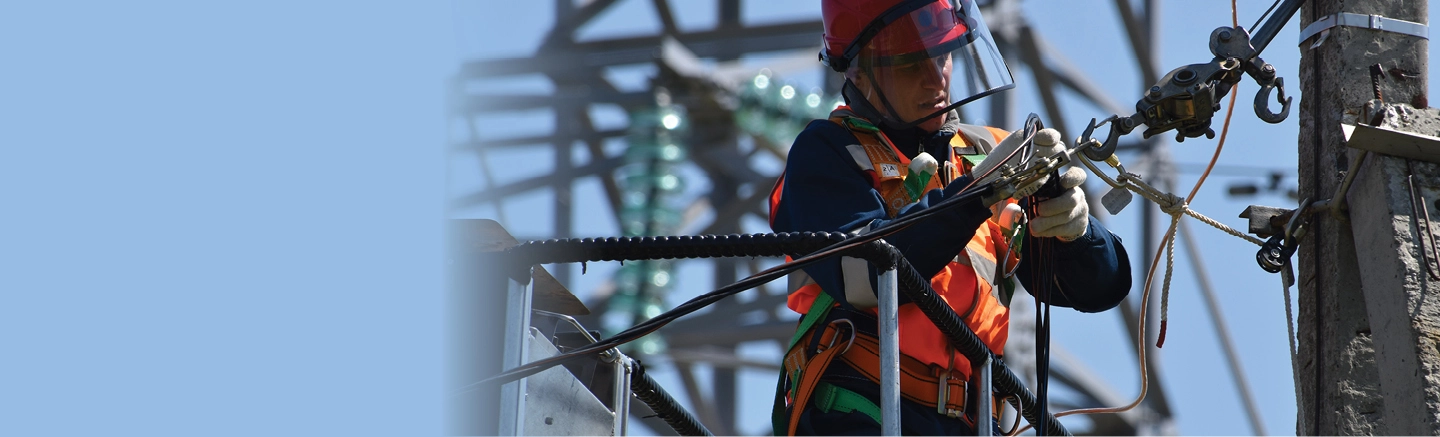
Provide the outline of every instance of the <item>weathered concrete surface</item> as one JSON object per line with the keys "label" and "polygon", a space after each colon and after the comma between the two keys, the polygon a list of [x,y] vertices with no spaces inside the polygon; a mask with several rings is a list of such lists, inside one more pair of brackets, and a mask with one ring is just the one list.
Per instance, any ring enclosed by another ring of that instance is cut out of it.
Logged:
{"label": "weathered concrete surface", "polygon": [[[1367,310],[1371,322],[1383,414],[1388,419],[1381,433],[1393,435],[1435,435],[1440,428],[1440,353],[1436,350],[1440,329],[1440,300],[1433,296],[1440,291],[1440,281],[1430,279],[1420,251],[1424,247],[1435,253],[1424,233],[1424,221],[1412,221],[1415,213],[1425,214],[1411,207],[1411,192],[1406,178],[1413,172],[1419,203],[1440,218],[1440,212],[1434,211],[1434,201],[1440,198],[1440,165],[1413,160],[1407,168],[1406,159],[1375,153],[1360,171],[1351,192],[1352,226],[1355,240],[1364,243],[1357,250],[1374,256],[1361,256],[1359,264]],[[1433,109],[1417,110],[1407,104],[1389,106],[1384,111],[1382,128],[1434,135],[1440,131],[1440,111]],[[1440,229],[1440,225],[1432,225],[1432,231]],[[1440,274],[1432,259],[1432,269]]]}
{"label": "weathered concrete surface", "polygon": [[[1411,271],[1396,266],[1397,253],[1405,253],[1394,244],[1402,229],[1395,228],[1395,215],[1409,213],[1408,201],[1401,210],[1389,208],[1391,199],[1383,194],[1383,183],[1357,183],[1348,196],[1352,202],[1385,202],[1384,208],[1352,204],[1350,224],[1325,215],[1315,216],[1310,233],[1302,240],[1299,256],[1298,384],[1300,393],[1297,433],[1313,435],[1398,434],[1437,434],[1430,424],[1434,418],[1409,416],[1403,404],[1408,401],[1387,402],[1381,388],[1381,366],[1404,355],[1391,353],[1403,339],[1381,338],[1372,327],[1390,329],[1410,314],[1392,311],[1398,306],[1389,300],[1367,302],[1367,296],[1385,293],[1378,284],[1370,291],[1362,291],[1361,265],[1390,262],[1389,270],[1378,264],[1367,276],[1404,278]],[[1384,80],[1381,87],[1386,101],[1425,103],[1426,42],[1417,38],[1367,29],[1342,27],[1332,29],[1322,45],[1311,47],[1317,37],[1301,45],[1300,102],[1299,174],[1301,196],[1318,200],[1331,198],[1357,152],[1346,150],[1339,124],[1346,111],[1356,112],[1374,96],[1368,67],[1378,64],[1405,72]],[[1355,1],[1311,0],[1299,14],[1302,27],[1320,18],[1339,12],[1370,14],[1424,23],[1428,14],[1426,1]],[[1371,161],[1360,172],[1380,173],[1380,166]],[[1419,374],[1411,376],[1413,386],[1423,385]],[[1377,348],[1384,348],[1385,361],[1377,361]],[[1385,366],[1385,374],[1400,368]]]}

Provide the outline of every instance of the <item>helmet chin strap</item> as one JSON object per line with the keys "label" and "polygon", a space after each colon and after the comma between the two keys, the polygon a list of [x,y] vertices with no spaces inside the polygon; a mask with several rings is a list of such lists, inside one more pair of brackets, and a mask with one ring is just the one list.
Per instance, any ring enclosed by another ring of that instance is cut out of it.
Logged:
{"label": "helmet chin strap", "polygon": [[882,115],[869,101],[853,82],[847,77],[843,84],[841,92],[848,106],[858,115],[866,119],[881,122],[889,126],[889,118]]}

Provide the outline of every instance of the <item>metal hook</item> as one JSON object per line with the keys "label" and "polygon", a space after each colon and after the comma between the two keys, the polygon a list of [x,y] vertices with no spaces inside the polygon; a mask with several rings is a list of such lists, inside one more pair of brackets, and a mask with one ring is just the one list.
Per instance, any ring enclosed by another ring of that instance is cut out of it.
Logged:
{"label": "metal hook", "polygon": [[[1257,117],[1269,123],[1274,124],[1280,123],[1288,117],[1291,105],[1293,99],[1286,96],[1283,84],[1283,78],[1277,77],[1270,83],[1262,83],[1261,89],[1257,93],[1254,102],[1254,109]],[[1278,114],[1270,111],[1268,107],[1268,100],[1272,90],[1278,90],[1276,101],[1281,104],[1281,110]]]}
{"label": "metal hook", "polygon": [[[1098,146],[1093,146],[1085,148],[1082,152],[1090,159],[1096,161],[1104,161],[1114,154],[1120,134],[1117,130],[1115,125],[1112,125],[1109,133],[1105,141]],[[1099,143],[1099,141],[1094,140],[1092,136],[1097,127],[1112,123],[1117,123],[1120,118],[1118,115],[1113,115],[1103,120],[1098,122],[1093,118],[1083,133],[1077,145],[1090,143],[1092,142]]]}

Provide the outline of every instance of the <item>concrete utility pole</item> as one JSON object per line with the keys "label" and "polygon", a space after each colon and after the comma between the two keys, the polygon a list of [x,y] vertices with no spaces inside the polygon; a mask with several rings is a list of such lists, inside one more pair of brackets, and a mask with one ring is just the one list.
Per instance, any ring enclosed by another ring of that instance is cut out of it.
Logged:
{"label": "concrete utility pole", "polygon": [[[1440,435],[1440,295],[1440,282],[1429,278],[1420,252],[1425,223],[1422,211],[1419,230],[1413,225],[1406,159],[1372,152],[1358,168],[1348,195],[1348,223],[1332,214],[1313,214],[1309,233],[1302,239],[1299,254],[1298,376],[1299,406],[1296,433],[1303,435]],[[1311,0],[1300,13],[1302,27],[1342,12],[1370,16],[1316,35],[1301,43],[1299,163],[1300,197],[1318,200],[1331,199],[1360,152],[1348,148],[1340,126],[1346,113],[1363,115],[1365,103],[1376,98],[1376,87],[1386,104],[1409,104],[1426,108],[1427,40],[1393,31],[1380,17],[1425,24],[1427,17],[1426,0],[1351,1]],[[1418,204],[1432,208],[1440,193],[1440,165],[1413,160],[1414,181],[1423,198]],[[1378,64],[1386,74],[1372,87],[1372,67]],[[1403,111],[1409,117],[1433,117],[1434,111]],[[1434,128],[1422,134],[1436,135]]]}

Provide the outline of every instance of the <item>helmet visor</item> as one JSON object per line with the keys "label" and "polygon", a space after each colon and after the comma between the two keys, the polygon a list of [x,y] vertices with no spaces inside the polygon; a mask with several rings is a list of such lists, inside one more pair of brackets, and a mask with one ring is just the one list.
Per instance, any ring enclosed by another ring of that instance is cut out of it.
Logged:
{"label": "helmet visor", "polygon": [[903,2],[872,24],[881,25],[856,56],[854,67],[859,69],[859,81],[869,81],[866,96],[870,104],[886,116],[891,124],[902,127],[923,126],[935,131],[944,121],[944,114],[957,107],[990,94],[1013,87],[1013,79],[974,2],[968,0],[952,1]]}

